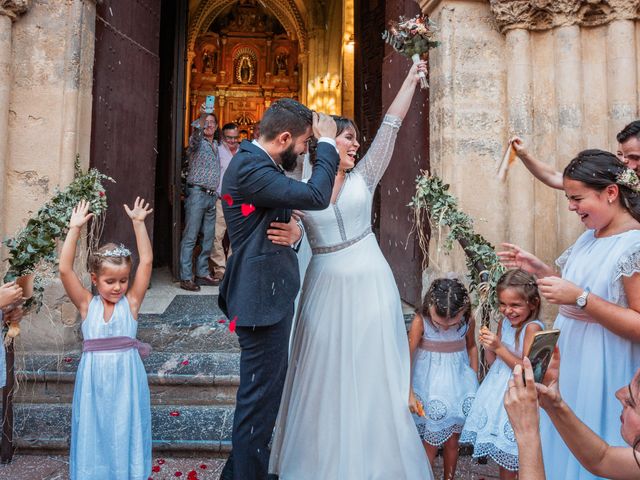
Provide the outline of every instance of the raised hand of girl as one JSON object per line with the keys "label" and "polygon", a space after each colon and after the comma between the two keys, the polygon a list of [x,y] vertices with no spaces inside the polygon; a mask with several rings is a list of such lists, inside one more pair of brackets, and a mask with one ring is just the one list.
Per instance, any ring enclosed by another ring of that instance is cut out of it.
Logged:
{"label": "raised hand of girl", "polygon": [[500,338],[486,327],[482,327],[480,331],[479,338],[480,343],[482,344],[484,348],[490,350],[494,352],[502,346]]}
{"label": "raised hand of girl", "polygon": [[133,222],[137,221],[143,222],[149,214],[153,213],[153,209],[149,207],[151,206],[144,199],[140,197],[136,197],[133,208],[131,210],[126,203],[124,204],[124,208],[127,214]]}
{"label": "raised hand of girl", "polygon": [[564,305],[573,305],[584,290],[569,281],[557,276],[549,276],[537,280],[538,288],[541,295],[545,297],[546,300],[553,304]]}
{"label": "raised hand of girl", "polygon": [[80,228],[84,225],[93,217],[93,213],[89,213],[90,203],[85,200],[81,200],[78,204],[73,210],[69,222],[69,228]]}

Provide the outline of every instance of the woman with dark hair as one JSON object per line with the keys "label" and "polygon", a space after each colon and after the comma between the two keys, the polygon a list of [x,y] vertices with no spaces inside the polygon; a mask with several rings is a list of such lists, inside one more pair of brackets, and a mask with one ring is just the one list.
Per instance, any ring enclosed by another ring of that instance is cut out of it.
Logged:
{"label": "woman with dark hair", "polygon": [[[534,256],[514,245],[506,244],[508,251],[498,253],[507,268],[522,268],[536,274],[541,294],[551,303],[561,305],[554,327],[561,330],[559,347],[564,359],[561,366],[561,394],[567,404],[585,424],[611,446],[623,446],[624,441],[617,426],[618,408],[615,401],[615,392],[632,377],[640,362],[640,183],[635,173],[609,152],[598,150],[586,150],[578,154],[563,171],[563,184],[570,210],[576,212],[587,229],[556,261],[561,270],[561,275]],[[543,418],[541,428],[543,449],[548,479],[556,480],[589,480],[595,478],[572,456],[548,418]]]}
{"label": "woman with dark hair", "polygon": [[417,72],[426,70],[426,64],[422,62],[411,68],[365,157],[355,165],[359,143],[355,126],[351,120],[338,118],[336,142],[340,158],[330,206],[325,210],[304,212],[303,220],[312,255],[303,283],[293,336],[289,365],[271,452],[270,471],[283,480],[369,479],[432,479],[432,473],[407,404],[410,387],[410,358],[400,298],[393,274],[381,251],[371,230],[371,213],[373,193],[390,161],[399,127],[411,104],[419,78]]}

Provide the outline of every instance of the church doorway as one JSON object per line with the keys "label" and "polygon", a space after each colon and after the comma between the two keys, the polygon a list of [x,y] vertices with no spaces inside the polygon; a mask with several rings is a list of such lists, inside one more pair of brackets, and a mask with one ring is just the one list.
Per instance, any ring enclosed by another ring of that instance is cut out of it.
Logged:
{"label": "church doorway", "polygon": [[[136,244],[129,226],[121,211],[123,203],[131,202],[138,194],[154,202],[155,214],[151,232],[156,266],[169,267],[174,274],[178,271],[179,245],[182,229],[182,169],[191,122],[207,95],[215,95],[219,123],[237,122],[248,139],[266,108],[278,98],[293,97],[320,111],[354,117],[362,133],[363,152],[367,149],[408,68],[408,63],[385,46],[379,37],[388,19],[417,13],[420,9],[414,0],[234,0],[149,0],[142,2],[107,0],[97,4],[91,163],[117,180],[118,184],[107,186],[110,204],[103,240]],[[421,254],[409,233],[411,226],[410,210],[406,207],[413,192],[413,182],[420,169],[428,168],[428,93],[416,93],[416,107],[410,111],[399,134],[391,164],[378,189],[373,219],[379,243],[393,270],[402,298],[413,305],[419,300],[421,289]],[[128,15],[112,15],[126,11]]]}

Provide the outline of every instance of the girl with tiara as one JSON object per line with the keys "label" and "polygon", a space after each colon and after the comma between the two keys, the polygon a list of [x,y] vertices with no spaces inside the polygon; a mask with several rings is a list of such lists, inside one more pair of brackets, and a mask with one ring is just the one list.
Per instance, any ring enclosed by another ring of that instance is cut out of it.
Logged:
{"label": "girl with tiara", "polygon": [[479,340],[485,349],[487,359],[491,364],[491,368],[478,390],[463,430],[460,441],[474,444],[473,458],[488,456],[499,465],[499,479],[504,480],[516,480],[519,465],[518,458],[518,449],[514,432],[504,407],[503,401],[514,366],[522,363],[523,353],[528,350],[536,333],[544,329],[544,325],[537,319],[540,306],[540,297],[535,278],[530,274],[522,270],[511,270],[503,274],[496,287],[500,311],[504,316],[495,334],[485,327],[481,328]]}
{"label": "girl with tiara", "polygon": [[149,284],[152,267],[152,248],[144,221],[152,211],[143,199],[136,198],[133,209],[123,206],[133,225],[140,261],[132,284],[129,289],[129,278],[131,270],[131,252],[121,245],[106,244],[91,255],[89,263],[91,280],[98,294],[94,295],[84,287],[73,270],[73,264],[81,229],[90,220],[89,204],[83,200],[74,208],[69,224],[69,231],[61,251],[59,265],[60,277],[66,292],[82,317],[83,353],[77,372],[73,398],[70,458],[70,479],[75,480],[146,480],[151,474],[151,430],[150,397],[146,373],[140,357],[149,353],[150,347],[136,340],[138,312]]}
{"label": "girl with tiara", "polygon": [[466,287],[457,279],[440,278],[433,281],[424,298],[422,307],[415,315],[409,333],[409,345],[413,368],[409,405],[432,468],[439,448],[443,446],[444,479],[454,479],[458,457],[458,441],[464,424],[474,399],[477,388],[478,352],[474,337],[475,322],[471,316],[470,300]]}

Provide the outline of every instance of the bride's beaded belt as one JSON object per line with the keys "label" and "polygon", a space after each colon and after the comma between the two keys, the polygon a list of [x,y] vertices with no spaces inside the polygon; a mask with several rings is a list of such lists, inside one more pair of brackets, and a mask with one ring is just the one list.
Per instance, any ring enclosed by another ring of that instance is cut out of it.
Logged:
{"label": "bride's beaded belt", "polygon": [[451,353],[466,350],[466,343],[464,339],[457,340],[451,341],[434,341],[422,338],[418,347],[426,351],[442,353]]}
{"label": "bride's beaded belt", "polygon": [[597,323],[595,319],[594,319],[578,307],[566,305],[561,305],[559,309],[559,313],[564,316],[572,319],[589,323]]}
{"label": "bride's beaded belt", "polygon": [[325,247],[318,247],[312,248],[312,254],[323,254],[335,252],[346,248],[358,242],[363,239],[370,234],[372,234],[372,230],[370,225],[365,231],[356,237],[352,239],[342,243],[331,246]]}

